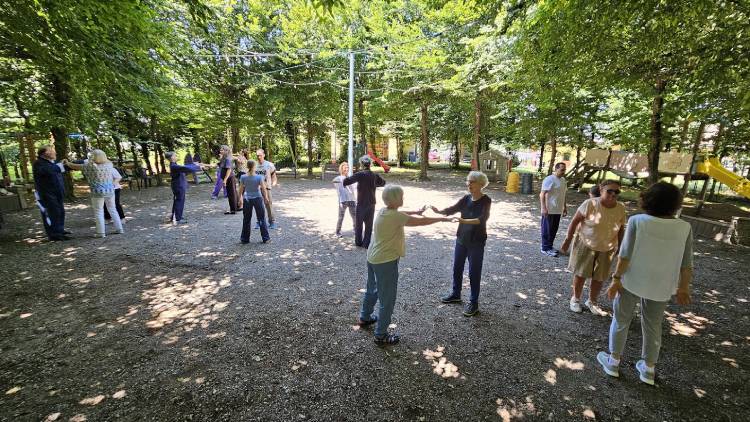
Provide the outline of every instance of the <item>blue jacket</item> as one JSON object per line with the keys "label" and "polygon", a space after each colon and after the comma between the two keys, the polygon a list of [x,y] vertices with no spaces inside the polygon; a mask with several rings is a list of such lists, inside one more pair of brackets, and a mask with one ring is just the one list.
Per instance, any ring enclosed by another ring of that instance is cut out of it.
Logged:
{"label": "blue jacket", "polygon": [[173,191],[186,191],[188,187],[187,179],[186,178],[186,174],[191,174],[196,171],[200,171],[200,167],[194,164],[181,165],[174,163],[170,163],[171,185]]}
{"label": "blue jacket", "polygon": [[54,199],[62,200],[64,195],[64,190],[63,173],[58,165],[44,158],[38,158],[33,165],[33,171],[35,188],[39,196]]}

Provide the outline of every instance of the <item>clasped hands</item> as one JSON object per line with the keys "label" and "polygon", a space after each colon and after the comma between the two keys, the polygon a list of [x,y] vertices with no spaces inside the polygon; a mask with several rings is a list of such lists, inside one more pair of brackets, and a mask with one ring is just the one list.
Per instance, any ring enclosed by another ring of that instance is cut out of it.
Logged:
{"label": "clasped hands", "polygon": [[[429,205],[423,205],[420,209],[415,212],[416,215],[418,215],[422,216],[424,212],[428,209],[432,210],[435,214],[440,214],[439,210],[435,206]],[[461,222],[461,219],[457,217],[445,217],[444,216],[443,221],[448,222],[458,223]]]}

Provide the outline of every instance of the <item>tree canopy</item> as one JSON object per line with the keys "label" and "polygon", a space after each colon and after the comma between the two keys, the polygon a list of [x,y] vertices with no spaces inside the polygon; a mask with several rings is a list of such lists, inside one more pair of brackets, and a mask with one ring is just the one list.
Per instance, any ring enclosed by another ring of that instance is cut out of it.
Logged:
{"label": "tree canopy", "polygon": [[78,131],[119,159],[145,159],[163,148],[187,147],[208,156],[223,142],[235,149],[265,147],[276,160],[292,163],[307,161],[308,172],[326,150],[328,132],[346,133],[349,52],[355,53],[355,133],[362,152],[384,132],[418,144],[426,177],[427,153],[435,143],[476,152],[493,145],[513,150],[544,145],[586,147],[595,142],[649,153],[653,165],[660,151],[689,149],[698,130],[711,123],[721,127],[721,152],[747,159],[750,101],[750,6],[745,2],[646,0],[629,2],[603,1],[356,0],[345,2],[333,0],[125,0],[107,3],[91,0],[44,0],[29,2],[0,1],[0,109],[3,127],[0,142],[11,156],[29,155],[29,145],[53,137],[61,157],[86,148],[67,136]]}

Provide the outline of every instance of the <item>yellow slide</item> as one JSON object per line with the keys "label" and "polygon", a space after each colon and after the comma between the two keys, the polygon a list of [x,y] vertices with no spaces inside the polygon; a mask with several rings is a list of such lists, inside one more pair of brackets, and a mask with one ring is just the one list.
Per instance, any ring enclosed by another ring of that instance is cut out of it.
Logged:
{"label": "yellow slide", "polygon": [[710,158],[702,162],[698,163],[696,172],[706,174],[724,184],[739,194],[747,198],[750,198],[750,180],[746,179],[723,167],[718,158]]}

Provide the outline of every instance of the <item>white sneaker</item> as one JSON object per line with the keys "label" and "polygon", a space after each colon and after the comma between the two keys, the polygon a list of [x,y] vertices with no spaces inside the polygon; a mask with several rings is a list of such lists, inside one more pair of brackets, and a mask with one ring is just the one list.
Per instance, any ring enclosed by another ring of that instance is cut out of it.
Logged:
{"label": "white sneaker", "polygon": [[619,377],[619,361],[615,364],[612,359],[610,354],[603,352],[599,352],[597,355],[597,360],[606,374],[613,377]]}
{"label": "white sneaker", "polygon": [[651,385],[655,385],[655,368],[648,368],[645,361],[641,359],[636,364],[636,368],[639,372],[640,380],[645,383]]}
{"label": "white sneaker", "polygon": [[606,316],[609,314],[601,308],[598,303],[592,302],[590,300],[586,300],[585,304],[584,304],[589,310],[592,314],[599,316]]}
{"label": "white sneaker", "polygon": [[580,313],[582,312],[582,308],[579,300],[574,297],[570,299],[570,310],[576,313]]}

